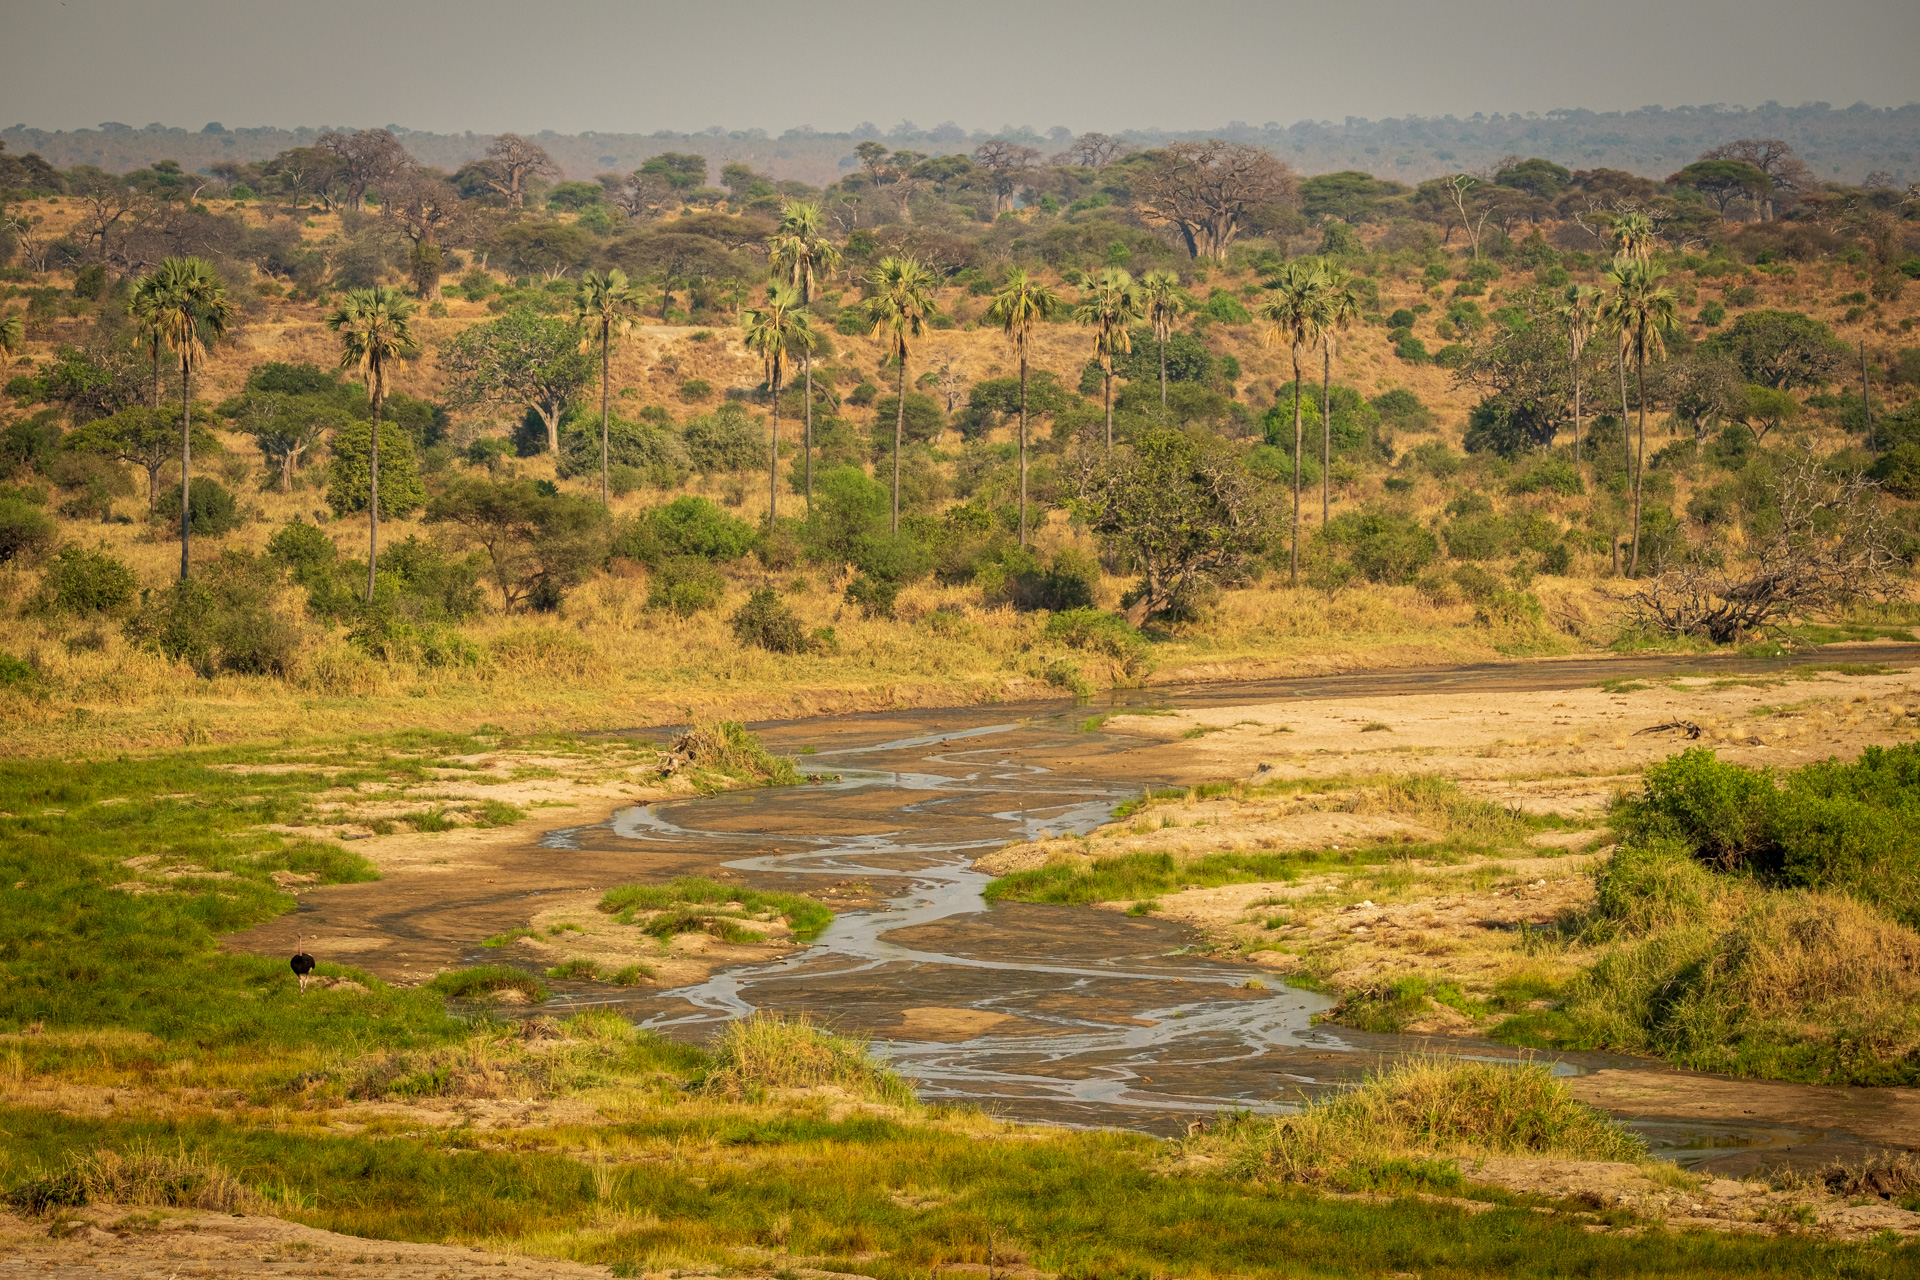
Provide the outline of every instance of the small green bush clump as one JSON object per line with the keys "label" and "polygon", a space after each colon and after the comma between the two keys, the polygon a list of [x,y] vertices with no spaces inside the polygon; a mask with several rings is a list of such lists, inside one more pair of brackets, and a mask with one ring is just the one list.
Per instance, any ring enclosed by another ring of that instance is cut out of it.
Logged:
{"label": "small green bush clump", "polygon": [[647,607],[671,612],[681,617],[690,617],[697,613],[718,608],[725,591],[725,579],[708,560],[693,555],[674,555],[660,561],[651,576]]}
{"label": "small green bush clump", "polygon": [[57,527],[54,520],[36,505],[16,496],[0,496],[0,564],[33,561],[54,545],[57,537]]}
{"label": "small green bush clump", "polygon": [[93,616],[117,613],[133,603],[136,591],[136,582],[130,569],[104,549],[91,550],[77,544],[63,546],[44,572],[38,589],[28,603],[29,612],[43,616]]}
{"label": "small green bush clump", "polygon": [[444,972],[426,985],[449,998],[466,999],[482,999],[495,996],[501,991],[515,990],[533,1002],[545,1001],[550,993],[537,977],[503,965],[484,965]]}
{"label": "small green bush clump", "polygon": [[749,599],[730,619],[730,624],[740,644],[756,646],[771,652],[790,655],[804,653],[808,647],[806,634],[798,618],[780,598],[779,594],[774,588],[760,588],[753,592]]}
{"label": "small green bush clump", "polygon": [[[209,477],[197,476],[189,481],[190,531],[194,535],[219,536],[238,528],[242,523],[233,494],[218,482]],[[161,493],[156,504],[156,513],[161,519],[178,527],[181,505],[179,489],[169,488]]]}
{"label": "small green bush clump", "polygon": [[768,1089],[838,1088],[864,1100],[905,1108],[916,1105],[912,1088],[905,1080],[870,1057],[865,1043],[831,1034],[803,1015],[792,1019],[760,1011],[749,1018],[729,1023],[716,1049],[714,1067],[705,1079],[705,1089],[728,1096],[749,1097]]}

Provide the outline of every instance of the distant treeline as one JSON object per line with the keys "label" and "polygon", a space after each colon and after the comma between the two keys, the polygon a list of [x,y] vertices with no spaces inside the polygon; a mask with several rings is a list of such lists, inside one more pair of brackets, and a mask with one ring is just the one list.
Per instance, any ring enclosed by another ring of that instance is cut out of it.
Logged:
{"label": "distant treeline", "polygon": [[[1543,157],[1573,169],[1612,168],[1655,178],[1673,172],[1705,151],[1747,136],[1778,138],[1790,144],[1821,180],[1856,183],[1872,172],[1888,173],[1901,185],[1920,179],[1920,103],[1894,108],[1766,105],[1757,108],[1649,107],[1623,113],[1574,110],[1451,117],[1251,124],[1240,122],[1202,131],[1131,130],[1114,134],[1120,142],[1142,150],[1177,140],[1211,137],[1263,147],[1305,175],[1352,169],[1411,183],[1453,172],[1486,168],[1513,154]],[[1057,152],[1075,137],[1067,128],[970,131],[950,123],[925,130],[906,120],[888,131],[867,123],[849,132],[825,133],[803,126],[775,136],[762,129],[700,132],[535,134],[567,178],[586,180],[604,171],[629,171],[665,149],[702,154],[715,170],[737,162],[774,178],[824,186],[856,166],[855,145],[876,140],[932,156],[971,152],[991,137]],[[173,159],[189,172],[203,172],[222,162],[256,162],[313,142],[333,125],[291,129],[229,127],[213,122],[196,131],[153,123],[142,128],[108,121],[93,129],[52,131],[17,125],[0,132],[9,153],[36,152],[61,169],[84,164],[119,172]],[[420,163],[452,171],[483,156],[494,135],[469,132],[440,134],[390,126]]]}

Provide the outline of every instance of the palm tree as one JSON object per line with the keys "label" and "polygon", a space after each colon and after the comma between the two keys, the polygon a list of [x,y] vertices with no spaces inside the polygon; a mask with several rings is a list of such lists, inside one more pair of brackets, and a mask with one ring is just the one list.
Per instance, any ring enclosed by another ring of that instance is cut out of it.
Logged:
{"label": "palm tree", "polygon": [[1612,233],[1618,252],[1622,255],[1644,263],[1650,260],[1657,241],[1657,233],[1655,225],[1649,216],[1642,212],[1635,211],[1623,214],[1613,226]]}
{"label": "palm tree", "polygon": [[1322,262],[1321,271],[1327,309],[1325,325],[1321,334],[1323,353],[1323,397],[1322,412],[1323,434],[1322,485],[1323,511],[1322,526],[1326,526],[1330,513],[1330,464],[1331,446],[1330,369],[1336,330],[1345,330],[1361,313],[1360,299],[1353,287],[1351,275],[1331,262]]}
{"label": "palm tree", "polygon": [[1113,361],[1116,353],[1129,354],[1132,349],[1132,327],[1146,316],[1146,300],[1140,287],[1126,270],[1109,267],[1096,274],[1073,315],[1076,322],[1096,327],[1094,355],[1102,367],[1106,426],[1106,449],[1111,452],[1113,432]]}
{"label": "palm tree", "polygon": [[373,598],[377,571],[379,491],[379,439],[382,409],[388,390],[388,366],[406,361],[418,352],[410,329],[414,302],[392,287],[384,285],[350,291],[325,323],[341,336],[343,353],[339,368],[358,372],[364,377],[373,413],[370,443],[369,540],[369,571],[367,599]]}
{"label": "palm tree", "polygon": [[1567,324],[1573,386],[1574,460],[1577,467],[1581,459],[1581,360],[1585,347],[1595,333],[1599,320],[1600,290],[1594,286],[1575,284],[1567,287],[1559,313]]}
{"label": "palm tree", "polygon": [[160,278],[157,272],[141,279],[134,288],[128,310],[135,323],[137,335],[135,348],[146,347],[151,360],[153,372],[151,406],[157,409],[160,403],[161,385],[161,356],[165,341],[160,314],[163,296],[159,285]]}
{"label": "palm tree", "polygon": [[0,318],[0,354],[13,355],[22,349],[25,339],[24,323],[18,314],[10,314]]}
{"label": "palm tree", "polygon": [[938,281],[933,271],[912,257],[891,256],[884,258],[868,282],[867,318],[872,327],[872,337],[885,341],[888,352],[898,365],[897,412],[894,444],[891,531],[898,532],[900,489],[900,458],[903,442],[906,369],[912,343],[922,337],[933,310]]}
{"label": "palm tree", "polygon": [[1028,345],[1033,326],[1057,314],[1064,302],[1055,292],[1032,278],[1025,270],[1015,269],[1009,273],[1006,285],[994,297],[985,317],[990,321],[999,324],[1012,343],[1018,360],[1020,385],[1020,515],[1019,544],[1024,547],[1027,539],[1028,467]]}
{"label": "palm tree", "polygon": [[790,352],[809,352],[815,341],[807,313],[802,310],[798,291],[776,285],[770,288],[765,307],[745,311],[742,321],[745,346],[761,356],[766,380],[772,399],[772,435],[769,476],[769,529],[777,516],[777,468],[779,425],[779,398]]}
{"label": "palm tree", "polygon": [[1628,576],[1637,576],[1640,535],[1642,481],[1645,458],[1646,393],[1645,372],[1647,363],[1665,358],[1662,331],[1675,323],[1677,308],[1673,291],[1658,286],[1665,269],[1645,261],[1617,259],[1605,277],[1616,291],[1606,304],[1608,317],[1621,335],[1623,355],[1630,355],[1635,365],[1638,400],[1638,454],[1635,464],[1633,499],[1633,547]]}
{"label": "palm tree", "polygon": [[1325,328],[1328,309],[1324,277],[1315,263],[1304,259],[1288,263],[1262,284],[1275,295],[1259,308],[1258,314],[1268,322],[1267,341],[1271,344],[1287,343],[1291,347],[1294,391],[1293,418],[1295,430],[1292,539],[1290,566],[1290,586],[1298,583],[1303,437],[1301,402],[1301,352],[1315,343]]}
{"label": "palm tree", "polygon": [[606,273],[587,271],[575,291],[575,322],[590,327],[579,348],[584,353],[592,348],[593,329],[597,329],[602,355],[602,475],[603,506],[609,507],[609,380],[611,339],[617,331],[622,337],[630,332],[641,300],[622,270],[614,268]]}
{"label": "palm tree", "polygon": [[224,337],[235,313],[220,277],[210,262],[196,257],[166,259],[141,283],[136,296],[146,296],[153,329],[179,359],[182,380],[181,459],[181,580],[190,577],[191,375],[207,358],[207,342]]}
{"label": "palm tree", "polygon": [[[783,204],[779,226],[768,242],[770,265],[776,276],[784,274],[790,287],[798,289],[802,308],[809,306],[816,275],[829,275],[839,269],[842,253],[825,237],[819,205],[810,202],[788,201]],[[813,389],[811,374],[811,349],[810,345],[801,355],[805,388],[805,493],[809,511],[811,502]]]}
{"label": "palm tree", "polygon": [[1177,274],[1168,270],[1159,270],[1146,273],[1139,284],[1146,303],[1147,316],[1157,340],[1162,410],[1167,408],[1166,344],[1171,335],[1174,322],[1187,308],[1188,300],[1180,286]]}

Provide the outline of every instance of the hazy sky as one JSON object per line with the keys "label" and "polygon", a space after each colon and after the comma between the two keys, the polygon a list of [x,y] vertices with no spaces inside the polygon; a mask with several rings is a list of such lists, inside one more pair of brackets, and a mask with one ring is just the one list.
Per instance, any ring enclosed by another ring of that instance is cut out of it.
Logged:
{"label": "hazy sky", "polygon": [[1254,0],[913,0],[770,3],[765,0],[439,0],[0,0],[0,123],[71,129],[113,120],[133,125],[398,125],[437,131],[692,131],[710,126],[847,130],[862,122],[1047,127],[1197,129],[1226,123],[1592,108],[1811,101],[1897,106],[1920,99],[1920,4],[1912,0],[1458,0],[1448,4],[1385,0],[1304,4]]}

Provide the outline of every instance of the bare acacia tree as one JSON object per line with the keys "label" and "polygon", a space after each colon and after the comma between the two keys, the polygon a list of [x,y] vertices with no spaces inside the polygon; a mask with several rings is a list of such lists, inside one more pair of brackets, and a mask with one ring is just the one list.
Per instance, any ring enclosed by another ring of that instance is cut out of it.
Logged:
{"label": "bare acacia tree", "polygon": [[443,241],[457,233],[466,220],[467,210],[454,187],[436,171],[412,168],[389,180],[382,194],[381,217],[392,219],[412,244],[408,269],[422,298],[428,301],[439,299]]}
{"label": "bare acacia tree", "polygon": [[1861,475],[1832,478],[1808,448],[1787,464],[1770,485],[1777,508],[1754,531],[1746,556],[1726,561],[1700,548],[1626,598],[1630,620],[1648,629],[1729,644],[1756,633],[1778,628],[1792,617],[1821,614],[1862,596],[1888,597],[1894,590],[1894,531],[1879,500],[1878,487]]}
{"label": "bare acacia tree", "polygon": [[1013,209],[1014,194],[1025,184],[1041,153],[1035,148],[1001,139],[990,139],[974,150],[972,158],[975,165],[986,172],[993,186],[996,213]]}
{"label": "bare acacia tree", "polygon": [[672,197],[674,191],[664,175],[636,170],[626,175],[602,174],[598,178],[610,202],[624,212],[629,219],[638,220],[655,216]]}
{"label": "bare acacia tree", "polygon": [[1065,164],[1100,169],[1111,163],[1129,150],[1126,145],[1104,133],[1090,132],[1081,134],[1063,151],[1052,157],[1050,162],[1057,165]]}
{"label": "bare acacia tree", "polygon": [[523,202],[527,180],[531,178],[557,179],[562,172],[545,149],[514,133],[504,133],[497,136],[487,148],[482,166],[477,171],[485,185],[507,198],[510,205],[520,207]]}
{"label": "bare acacia tree", "polygon": [[363,207],[366,192],[413,165],[413,160],[393,133],[385,128],[348,134],[332,131],[320,135],[314,145],[338,158],[345,170],[346,206],[357,210]]}
{"label": "bare acacia tree", "polygon": [[1299,181],[1292,170],[1263,149],[1247,145],[1210,140],[1203,142],[1177,142],[1167,146],[1154,167],[1137,184],[1142,210],[1149,218],[1179,230],[1192,257],[1222,261],[1252,211],[1264,206],[1297,204]]}

